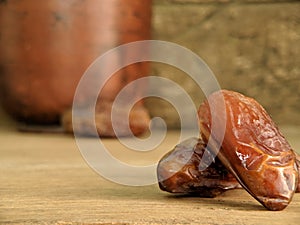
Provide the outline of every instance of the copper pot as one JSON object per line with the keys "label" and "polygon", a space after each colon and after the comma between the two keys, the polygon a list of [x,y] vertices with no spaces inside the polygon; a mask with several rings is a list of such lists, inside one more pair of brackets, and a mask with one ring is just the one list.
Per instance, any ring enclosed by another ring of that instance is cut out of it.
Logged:
{"label": "copper pot", "polygon": [[[151,0],[67,0],[63,1],[57,0],[38,1],[34,0],[8,0],[0,2],[0,94],[2,103],[7,112],[19,121],[44,124],[58,123],[62,113],[71,106],[74,92],[80,78],[89,65],[102,53],[115,46],[128,42],[150,38]],[[130,69],[143,71],[140,73],[136,72],[130,75],[125,69],[122,76],[127,76],[127,82],[136,78],[147,71],[147,66],[142,67],[133,65]],[[119,89],[118,81],[112,81],[106,92],[108,96],[114,97],[113,89]]]}

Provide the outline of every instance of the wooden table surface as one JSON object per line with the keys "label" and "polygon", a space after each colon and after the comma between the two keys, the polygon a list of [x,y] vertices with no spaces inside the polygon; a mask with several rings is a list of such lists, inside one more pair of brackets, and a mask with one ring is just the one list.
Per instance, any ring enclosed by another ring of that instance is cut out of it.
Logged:
{"label": "wooden table surface", "polygon": [[[110,182],[103,178],[90,168],[82,157],[72,136],[61,134],[37,133],[25,133],[17,132],[13,127],[1,126],[0,133],[0,224],[119,224],[201,224],[206,225],[211,224],[265,224],[279,225],[286,224],[300,224],[300,194],[295,195],[292,202],[284,211],[276,212],[267,211],[247,193],[243,190],[237,190],[229,191],[220,196],[213,199],[205,198],[176,196],[160,191],[156,184],[148,186],[137,187],[125,186]],[[177,131],[168,133],[168,139],[158,148],[156,156],[152,154],[147,160],[156,160],[176,143],[178,135]],[[300,127],[285,127],[283,131],[294,148],[300,150]],[[106,139],[105,144],[113,149],[119,146],[115,139]]]}

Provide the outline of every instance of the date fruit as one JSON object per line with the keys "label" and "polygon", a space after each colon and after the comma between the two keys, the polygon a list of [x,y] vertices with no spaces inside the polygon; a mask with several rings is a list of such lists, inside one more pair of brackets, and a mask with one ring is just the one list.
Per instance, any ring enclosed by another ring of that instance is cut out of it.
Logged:
{"label": "date fruit", "polygon": [[[241,187],[234,177],[221,163],[217,157],[215,160],[213,154],[207,154],[207,161],[203,157],[206,145],[201,139],[195,138],[190,138],[177,145],[174,149],[165,155],[159,162],[157,169],[157,173],[160,189],[169,192],[174,193],[189,194],[204,197],[214,197],[224,192],[224,191],[236,188]],[[207,168],[203,170],[199,170],[200,163]],[[214,162],[209,165],[212,160]],[[206,151],[209,153],[209,150]]]}
{"label": "date fruit", "polygon": [[[230,172],[223,165],[217,157],[211,165],[205,164],[209,167],[203,171],[199,169],[200,163],[203,157],[206,145],[201,139],[191,138],[179,144],[171,151],[166,154],[159,162],[157,170],[157,174],[159,182],[160,189],[171,193],[175,193],[193,195],[201,197],[215,197],[226,191],[241,187],[238,182]],[[300,156],[295,152],[298,171],[300,170]],[[296,192],[300,192],[300,175],[299,173],[298,184]]]}
{"label": "date fruit", "polygon": [[[218,152],[218,157],[223,164],[235,177],[246,190],[265,207],[270,210],[282,210],[289,204],[298,185],[298,174],[295,155],[289,144],[264,108],[255,100],[233,91],[222,90],[211,94],[206,101],[202,103],[198,111],[201,134],[206,143],[211,135],[213,141],[210,147],[213,151]],[[221,96],[224,99],[226,115],[225,120],[226,129],[224,139],[220,142],[219,135],[212,132],[212,123],[217,127],[224,122],[224,117],[214,117],[214,122],[211,115],[223,114],[219,111],[223,103]],[[221,146],[220,150],[215,148],[218,144]],[[213,109],[211,113],[210,109]]]}

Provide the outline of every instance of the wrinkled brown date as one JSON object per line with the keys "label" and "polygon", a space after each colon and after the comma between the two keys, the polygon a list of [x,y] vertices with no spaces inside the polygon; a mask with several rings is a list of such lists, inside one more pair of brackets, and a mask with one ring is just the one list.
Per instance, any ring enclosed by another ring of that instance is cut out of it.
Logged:
{"label": "wrinkled brown date", "polygon": [[[159,162],[157,169],[157,174],[159,182],[159,186],[162,190],[173,193],[179,193],[190,194],[205,197],[214,197],[222,193],[227,190],[241,187],[232,174],[228,172],[228,171],[216,157],[214,162],[214,154],[207,154],[207,160],[202,160],[206,145],[201,139],[195,138],[190,138],[179,144],[171,151],[164,156]],[[202,167],[203,165],[207,168],[202,170],[199,167],[201,162]]]}
{"label": "wrinkled brown date", "polygon": [[[223,165],[218,158],[203,171],[199,169],[200,162],[202,159],[206,145],[201,139],[191,138],[179,144],[171,151],[166,154],[159,162],[157,169],[157,173],[160,189],[171,193],[188,194],[203,197],[215,197],[225,191],[241,187],[238,182],[234,177]],[[300,157],[296,152],[296,164],[299,172],[300,168]],[[299,175],[296,192],[300,192],[300,172]]]}
{"label": "wrinkled brown date", "polygon": [[[277,127],[270,117],[260,104],[253,99],[232,91],[223,90],[214,93],[201,105],[198,112],[201,134],[205,141],[209,140],[210,135],[217,145],[219,140],[215,136],[214,132],[211,133],[212,122],[218,127],[224,118],[213,117],[215,121],[212,121],[211,115],[218,115],[219,107],[222,103],[220,96],[223,96],[225,104],[226,114],[225,122],[226,128],[224,139],[220,144],[221,148],[217,156],[223,164],[235,177],[246,190],[265,207],[270,210],[282,210],[289,204],[297,187],[298,173],[295,161],[295,156],[288,142],[279,131]],[[210,107],[216,111],[211,114]],[[218,151],[211,145],[212,150]]]}

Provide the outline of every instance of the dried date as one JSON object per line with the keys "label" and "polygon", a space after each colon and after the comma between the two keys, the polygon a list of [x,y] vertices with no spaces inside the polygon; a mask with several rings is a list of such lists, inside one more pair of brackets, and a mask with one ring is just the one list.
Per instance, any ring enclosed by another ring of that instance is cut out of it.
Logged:
{"label": "dried date", "polygon": [[[203,139],[207,142],[211,135],[214,144],[209,147],[216,152],[215,146],[219,144],[221,148],[217,156],[223,164],[235,177],[246,190],[265,207],[270,210],[282,210],[289,204],[298,185],[298,172],[296,166],[296,159],[291,147],[263,107],[255,100],[233,91],[222,90],[214,93],[201,105],[198,112],[200,128]],[[223,107],[218,107],[225,102],[225,109],[226,114],[225,121],[226,129],[224,139],[220,141],[217,134],[211,132],[212,122],[214,123],[216,127],[223,122],[224,118],[216,116],[213,122],[211,116],[221,114],[224,112],[217,112]],[[210,111],[211,107],[215,111]]]}
{"label": "dried date", "polygon": [[[215,197],[226,191],[241,187],[238,182],[230,172],[223,165],[217,157],[211,164],[204,170],[198,169],[203,156],[206,145],[201,139],[191,138],[179,144],[171,151],[166,154],[159,162],[157,170],[157,174],[159,182],[160,189],[171,193],[175,193],[193,195],[201,197]],[[300,157],[296,152],[296,164],[299,172],[300,168]],[[296,192],[300,192],[300,175],[299,173],[298,184]]]}
{"label": "dried date", "polygon": [[[157,169],[157,174],[159,182],[159,186],[162,190],[173,193],[189,194],[204,197],[214,197],[224,192],[224,191],[236,188],[241,187],[234,177],[222,164],[217,157],[214,162],[214,155],[212,154],[206,154],[208,160],[202,160],[206,145],[201,139],[195,138],[191,138],[179,144],[171,151],[164,156],[159,162]],[[207,168],[203,170],[199,169],[200,161],[202,166]],[[211,160],[213,163],[210,164]],[[208,148],[208,153],[210,153]]]}

